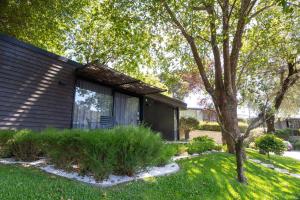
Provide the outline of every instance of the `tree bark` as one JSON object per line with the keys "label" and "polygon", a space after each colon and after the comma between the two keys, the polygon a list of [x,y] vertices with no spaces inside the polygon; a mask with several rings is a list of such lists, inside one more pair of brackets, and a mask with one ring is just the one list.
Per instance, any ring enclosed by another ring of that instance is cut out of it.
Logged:
{"label": "tree bark", "polygon": [[237,172],[238,181],[242,183],[246,183],[247,181],[247,180],[244,174],[243,161],[244,163],[243,152],[244,152],[243,145],[243,140],[239,139],[236,143],[235,146],[236,154],[237,170],[236,168]]}
{"label": "tree bark", "polygon": [[223,144],[227,146],[227,152],[233,154],[235,153],[235,144],[233,140],[230,136],[226,135],[226,134],[223,130],[222,133],[222,140]]}
{"label": "tree bark", "polygon": [[267,115],[266,119],[267,129],[267,133],[274,133],[275,131],[275,116],[274,114],[270,114],[268,115]]}

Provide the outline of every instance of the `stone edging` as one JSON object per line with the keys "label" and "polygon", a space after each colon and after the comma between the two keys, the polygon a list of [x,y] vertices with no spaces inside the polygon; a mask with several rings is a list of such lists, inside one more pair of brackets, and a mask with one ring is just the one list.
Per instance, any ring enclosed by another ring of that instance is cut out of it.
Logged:
{"label": "stone edging", "polygon": [[262,160],[254,159],[248,159],[253,162],[261,165],[267,168],[272,169],[280,173],[289,175],[296,178],[300,178],[300,174],[294,174],[289,172],[288,170],[276,167],[272,164],[268,164],[261,161]]}

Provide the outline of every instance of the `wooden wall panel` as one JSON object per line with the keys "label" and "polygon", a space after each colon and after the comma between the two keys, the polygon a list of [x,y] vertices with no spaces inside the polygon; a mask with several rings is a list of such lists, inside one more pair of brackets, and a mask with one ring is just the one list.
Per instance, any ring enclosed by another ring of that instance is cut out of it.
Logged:
{"label": "wooden wall panel", "polygon": [[0,129],[18,129],[27,128],[37,130],[49,127],[62,128],[71,128],[75,81],[75,76],[74,72],[76,68],[82,66],[79,64],[64,58],[37,48],[9,37],[0,35]]}

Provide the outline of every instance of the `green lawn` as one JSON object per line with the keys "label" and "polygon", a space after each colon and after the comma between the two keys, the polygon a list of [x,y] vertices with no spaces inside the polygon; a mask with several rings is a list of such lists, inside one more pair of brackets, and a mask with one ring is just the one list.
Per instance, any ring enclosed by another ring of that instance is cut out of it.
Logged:
{"label": "green lawn", "polygon": [[[177,199],[242,199],[300,199],[300,180],[287,175],[283,175],[254,163],[246,162],[246,174],[249,181],[248,185],[239,184],[235,179],[236,174],[235,172],[234,157],[225,153],[218,153],[203,156],[189,160],[184,160],[179,162],[182,170],[176,174],[165,177],[155,178],[144,181],[139,181],[117,186],[112,188],[102,189],[51,175],[46,174],[36,169],[0,165],[0,199],[10,200],[11,199],[55,199],[59,200],[64,199],[78,199],[82,200],[93,199],[126,199],[130,200],[139,199],[154,199],[152,200],[168,199],[172,200]],[[295,162],[295,167],[299,165],[299,162]]]}
{"label": "green lawn", "polygon": [[251,149],[247,149],[247,154],[249,157],[250,158],[258,159],[266,163],[268,163],[272,164],[277,167],[289,170],[289,172],[294,173],[300,174],[300,162],[294,159],[286,157],[275,155],[270,155],[270,160],[267,155],[264,155],[260,154],[256,151]]}

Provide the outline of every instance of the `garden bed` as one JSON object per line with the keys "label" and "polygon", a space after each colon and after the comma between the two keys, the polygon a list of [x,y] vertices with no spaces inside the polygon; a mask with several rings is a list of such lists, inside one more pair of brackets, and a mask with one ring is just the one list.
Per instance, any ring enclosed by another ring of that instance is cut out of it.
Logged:
{"label": "garden bed", "polygon": [[127,176],[109,175],[108,178],[101,181],[97,181],[93,176],[83,175],[78,174],[80,173],[74,172],[68,172],[62,169],[58,169],[53,165],[47,164],[47,159],[41,159],[36,161],[30,162],[17,161],[11,158],[6,159],[0,159],[0,164],[17,164],[21,165],[25,167],[35,167],[40,169],[45,172],[70,179],[76,180],[84,183],[91,184],[97,186],[104,187],[108,187],[123,183],[137,180],[142,179],[154,177],[163,176],[175,173],[180,169],[177,163],[173,162],[163,166],[155,167],[150,167],[132,176]]}

